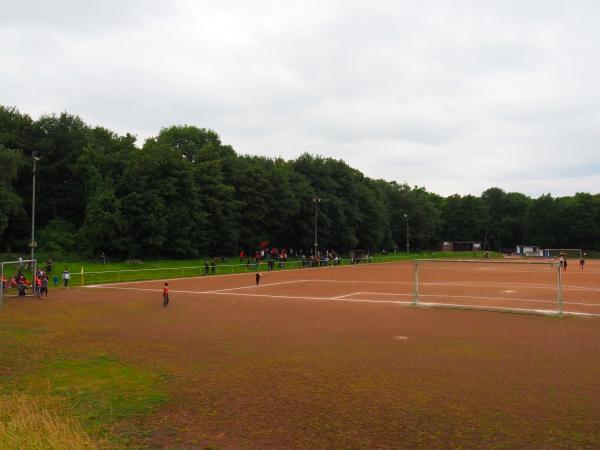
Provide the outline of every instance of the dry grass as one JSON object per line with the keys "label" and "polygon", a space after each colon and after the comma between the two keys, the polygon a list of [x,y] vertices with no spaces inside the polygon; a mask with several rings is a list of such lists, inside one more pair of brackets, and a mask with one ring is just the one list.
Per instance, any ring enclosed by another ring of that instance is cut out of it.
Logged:
{"label": "dry grass", "polygon": [[42,450],[55,449],[68,450],[95,449],[96,445],[83,429],[77,420],[60,417],[50,410],[29,396],[20,394],[16,395],[0,395],[0,449],[21,449]]}

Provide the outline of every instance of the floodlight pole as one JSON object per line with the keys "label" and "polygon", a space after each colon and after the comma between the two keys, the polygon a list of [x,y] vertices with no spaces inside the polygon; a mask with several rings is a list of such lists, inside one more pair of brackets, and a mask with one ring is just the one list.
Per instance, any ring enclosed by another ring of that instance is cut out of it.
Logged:
{"label": "floodlight pole", "polygon": [[409,223],[408,214],[406,213],[405,212],[404,217],[406,220],[406,251],[408,255],[410,252],[409,233]]}
{"label": "floodlight pole", "polygon": [[321,201],[321,199],[319,198],[313,198],[313,202],[315,205],[315,222],[314,243],[314,256],[317,257],[318,247],[318,205]]}
{"label": "floodlight pole", "polygon": [[35,260],[35,249],[36,245],[35,240],[35,209],[36,187],[36,163],[40,158],[36,152],[32,152],[33,164],[33,176],[32,199],[32,208],[31,231],[31,240],[30,244],[31,250],[31,260]]}

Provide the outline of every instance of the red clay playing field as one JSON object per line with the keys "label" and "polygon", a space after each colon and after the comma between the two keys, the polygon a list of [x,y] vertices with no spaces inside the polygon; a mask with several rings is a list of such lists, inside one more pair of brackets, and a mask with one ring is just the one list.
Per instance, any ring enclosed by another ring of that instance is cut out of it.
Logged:
{"label": "red clay playing field", "polygon": [[[366,264],[340,268],[334,267],[281,272],[265,272],[258,287],[253,281],[253,275],[237,275],[229,276],[179,279],[171,283],[171,293],[189,296],[223,296],[280,300],[335,301],[413,305],[415,277],[412,263]],[[557,313],[559,309],[558,290],[558,267],[549,263],[536,262],[472,261],[420,261],[418,273],[418,304],[424,306],[445,306],[452,307],[508,310],[544,313]],[[600,316],[600,264],[588,263],[584,271],[576,267],[561,272],[562,294],[562,312],[567,313]],[[95,288],[121,290],[137,290],[141,292],[162,291],[162,280],[93,286]]]}
{"label": "red clay playing field", "polygon": [[[42,318],[58,341],[108,352],[127,362],[169,374],[170,402],[156,413],[136,419],[136,427],[145,432],[144,447],[200,448],[210,445],[226,448],[600,448],[600,263],[588,263],[584,271],[572,266],[563,276],[563,309],[576,315],[557,316],[486,312],[472,309],[409,307],[413,297],[413,273],[411,263],[363,265],[264,273],[259,287],[255,285],[254,273],[170,280],[171,303],[162,309],[162,280],[52,291],[48,302],[8,300],[4,314],[32,314]],[[557,270],[547,266],[439,263],[419,269],[419,303],[535,311],[557,311]]]}

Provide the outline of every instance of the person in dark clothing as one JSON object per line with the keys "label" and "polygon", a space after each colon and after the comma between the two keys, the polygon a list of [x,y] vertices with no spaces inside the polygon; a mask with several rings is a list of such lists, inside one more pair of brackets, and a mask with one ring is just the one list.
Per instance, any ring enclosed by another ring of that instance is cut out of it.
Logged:
{"label": "person in dark clothing", "polygon": [[47,274],[51,274],[53,269],[53,263],[51,258],[49,258],[46,262],[46,272]]}
{"label": "person in dark clothing", "polygon": [[169,291],[168,282],[166,282],[164,283],[163,292],[163,307],[165,307],[168,305],[169,301]]}
{"label": "person in dark clothing", "polygon": [[49,282],[48,275],[46,272],[42,278],[42,297],[45,298],[47,297],[48,293],[48,286]]}
{"label": "person in dark clothing", "polygon": [[260,272],[257,272],[255,277],[256,279],[256,285],[259,285],[262,275]]}

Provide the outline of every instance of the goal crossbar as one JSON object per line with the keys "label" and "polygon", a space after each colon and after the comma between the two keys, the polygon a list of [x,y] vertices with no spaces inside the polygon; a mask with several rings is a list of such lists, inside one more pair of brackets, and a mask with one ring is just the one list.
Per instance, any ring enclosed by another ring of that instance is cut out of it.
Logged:
{"label": "goal crossbar", "polygon": [[465,259],[467,260],[459,259],[417,259],[414,263],[429,263],[427,262],[436,263],[442,262],[453,263],[462,263],[485,264],[493,264],[516,265],[537,265],[556,266],[559,264],[551,261],[525,261],[521,260],[517,261],[493,260],[485,260]]}
{"label": "goal crossbar", "polygon": [[[559,257],[561,253],[571,252],[576,253],[580,258],[583,254],[583,250],[580,248],[544,248],[546,249],[542,249],[543,255],[547,257],[555,256]],[[551,253],[555,253],[557,252],[559,253],[555,255],[551,255]]]}

